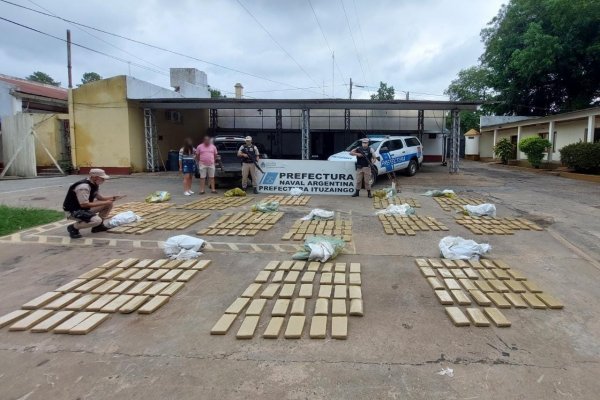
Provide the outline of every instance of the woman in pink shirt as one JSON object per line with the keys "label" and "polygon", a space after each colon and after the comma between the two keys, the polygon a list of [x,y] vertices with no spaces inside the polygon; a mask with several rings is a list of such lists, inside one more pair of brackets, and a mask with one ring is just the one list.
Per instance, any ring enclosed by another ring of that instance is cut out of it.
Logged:
{"label": "woman in pink shirt", "polygon": [[197,146],[196,153],[199,167],[200,177],[200,189],[199,194],[201,195],[205,193],[205,181],[208,175],[211,193],[217,193],[215,189],[215,166],[216,158],[218,155],[216,147],[211,143],[211,139],[207,134],[204,137],[203,143]]}

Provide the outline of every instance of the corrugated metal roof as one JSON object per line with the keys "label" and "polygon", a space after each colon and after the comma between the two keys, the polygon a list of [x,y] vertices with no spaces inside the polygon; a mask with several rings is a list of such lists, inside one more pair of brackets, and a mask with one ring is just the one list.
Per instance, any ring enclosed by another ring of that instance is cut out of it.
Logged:
{"label": "corrugated metal roof", "polygon": [[45,97],[52,99],[68,101],[68,90],[66,89],[49,85],[9,76],[4,75],[0,75],[0,81],[6,82],[15,86],[15,91],[22,93],[27,94]]}

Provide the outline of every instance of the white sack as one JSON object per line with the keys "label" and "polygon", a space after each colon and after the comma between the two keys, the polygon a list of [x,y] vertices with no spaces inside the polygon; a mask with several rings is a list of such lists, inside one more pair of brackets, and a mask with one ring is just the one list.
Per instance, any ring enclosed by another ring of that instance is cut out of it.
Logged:
{"label": "white sack", "polygon": [[449,189],[444,189],[446,190],[430,190],[422,194],[422,195],[432,197],[440,197],[446,195],[454,195],[455,193],[454,191]]}
{"label": "white sack", "polygon": [[303,191],[302,189],[295,187],[290,189],[289,194],[290,196],[294,196],[294,197],[302,195]]}
{"label": "white sack", "polygon": [[480,256],[490,251],[492,247],[488,244],[479,244],[472,240],[468,240],[458,237],[447,236],[440,240],[439,245],[440,251],[444,258],[454,260],[463,259],[461,260],[475,259],[479,259]]}
{"label": "white sack", "polygon": [[320,209],[313,209],[309,214],[302,218],[300,219],[305,220],[311,220],[316,219],[329,220],[334,218],[335,214],[333,211],[329,211]]}
{"label": "white sack", "polygon": [[170,237],[164,242],[163,247],[166,256],[172,259],[189,259],[196,258],[203,254],[199,251],[207,244],[204,240],[194,237],[186,235],[178,235]]}
{"label": "white sack", "polygon": [[377,211],[376,215],[382,214],[387,215],[396,215],[405,216],[415,214],[415,210],[410,205],[406,204],[399,205],[391,204],[386,209]]}
{"label": "white sack", "polygon": [[474,205],[466,205],[462,207],[469,215],[474,216],[489,216],[496,217],[496,208],[494,204],[484,203],[486,204]]}
{"label": "white sack", "polygon": [[123,225],[139,221],[142,219],[132,211],[126,211],[117,214],[105,223],[106,228],[114,228]]}
{"label": "white sack", "polygon": [[335,250],[331,244],[326,242],[320,242],[316,243],[309,243],[308,245],[311,251],[308,260],[312,261],[316,261],[325,262],[332,256]]}

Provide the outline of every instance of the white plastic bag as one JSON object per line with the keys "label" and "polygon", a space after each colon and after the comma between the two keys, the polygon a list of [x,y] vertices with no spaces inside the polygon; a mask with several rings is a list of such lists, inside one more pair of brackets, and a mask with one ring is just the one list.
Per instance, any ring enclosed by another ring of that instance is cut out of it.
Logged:
{"label": "white plastic bag", "polygon": [[117,214],[114,216],[107,222],[105,224],[107,228],[114,228],[123,225],[139,221],[142,219],[132,211],[126,211]]}
{"label": "white plastic bag", "polygon": [[316,261],[325,262],[334,254],[334,248],[330,243],[326,242],[319,242],[317,243],[310,243],[306,245],[310,248],[310,252],[308,260],[312,261]]}
{"label": "white plastic bag", "polygon": [[178,235],[170,237],[164,242],[163,247],[166,256],[171,259],[189,259],[196,258],[203,254],[199,252],[206,244],[205,240],[186,235]]}
{"label": "white plastic bag", "polygon": [[489,216],[496,217],[496,208],[494,204],[486,203],[485,204],[475,205],[466,205],[462,207],[469,215],[474,216]]}
{"label": "white plastic bag", "polygon": [[319,219],[324,220],[330,220],[334,218],[335,214],[335,212],[321,209],[313,209],[310,213],[302,218],[301,219],[306,221],[307,220]]}
{"label": "white plastic bag", "polygon": [[290,189],[289,194],[290,196],[294,196],[294,197],[302,195],[303,191],[301,188],[300,188],[295,187]]}
{"label": "white plastic bag", "polygon": [[444,189],[446,190],[430,190],[422,194],[422,195],[432,197],[444,197],[442,196],[448,197],[452,197],[456,196],[454,191],[449,189]]}
{"label": "white plastic bag", "polygon": [[415,214],[415,209],[409,205],[405,203],[406,204],[397,205],[393,204],[389,205],[386,209],[377,211],[376,215],[382,214],[387,215],[396,215],[405,216]]}
{"label": "white plastic bag", "polygon": [[480,244],[472,240],[463,239],[462,237],[457,237],[447,236],[440,240],[439,245],[440,251],[444,258],[454,260],[458,260],[479,259],[480,256],[490,251],[492,247],[488,244]]}

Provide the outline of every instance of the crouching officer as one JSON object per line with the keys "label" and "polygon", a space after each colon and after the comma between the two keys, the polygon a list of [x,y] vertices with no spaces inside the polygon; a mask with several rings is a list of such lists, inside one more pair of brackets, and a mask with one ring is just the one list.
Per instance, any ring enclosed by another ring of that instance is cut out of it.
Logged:
{"label": "crouching officer", "polygon": [[357,173],[356,184],[356,189],[352,197],[358,197],[363,182],[369,198],[371,198],[371,166],[375,160],[374,153],[369,144],[369,139],[364,137],[361,141],[361,146],[355,148],[351,150],[350,154],[357,157],[356,166]]}
{"label": "crouching officer", "polygon": [[107,218],[113,206],[114,201],[124,197],[125,196],[114,196],[106,197],[99,194],[99,186],[105,182],[109,177],[104,170],[95,168],[90,170],[90,174],[88,178],[76,182],[70,186],[67,193],[63,204],[63,208],[68,214],[67,218],[77,221],[66,228],[71,238],[81,238],[80,229],[87,228],[91,228],[92,234],[109,230],[103,223],[103,219]]}

